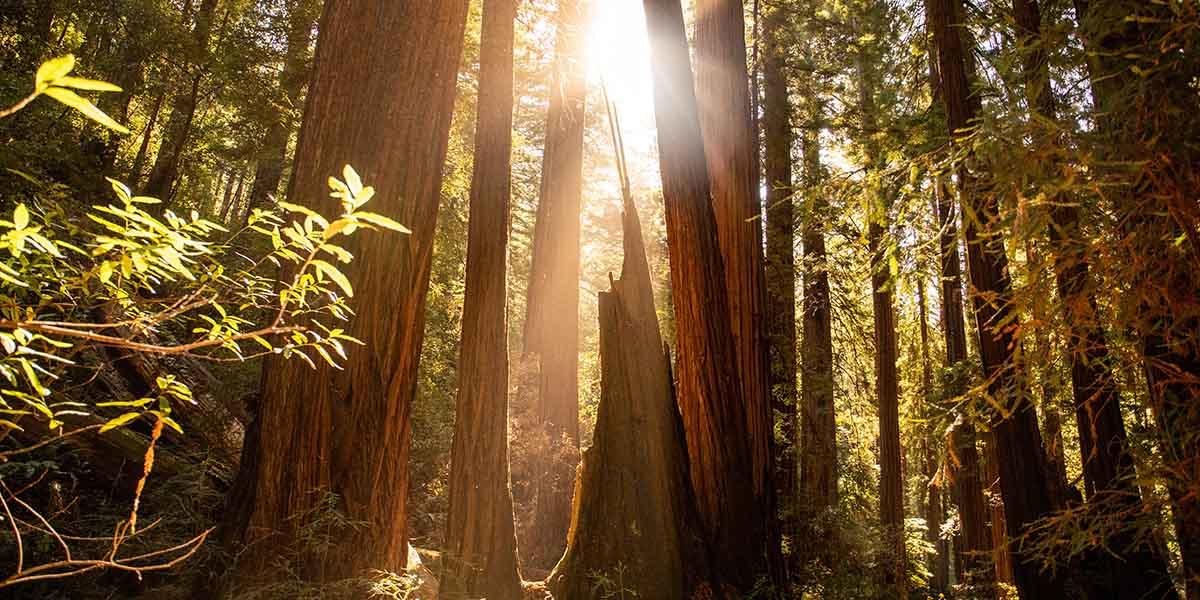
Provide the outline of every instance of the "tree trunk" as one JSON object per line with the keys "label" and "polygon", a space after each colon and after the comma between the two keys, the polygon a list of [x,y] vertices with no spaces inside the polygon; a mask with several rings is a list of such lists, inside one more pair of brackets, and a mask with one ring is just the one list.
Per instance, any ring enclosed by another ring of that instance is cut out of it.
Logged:
{"label": "tree trunk", "polygon": [[[1105,334],[1099,318],[1089,263],[1080,246],[1084,245],[1078,205],[1065,199],[1053,202],[1050,232],[1058,295],[1064,307],[1074,403],[1082,456],[1083,474],[1089,502],[1115,514],[1141,512],[1142,501],[1122,414],[1120,397]],[[1089,556],[1089,563],[1098,563],[1087,578],[1116,598],[1176,598],[1166,561],[1151,546],[1139,543],[1131,532],[1125,531],[1114,536]],[[1037,0],[1013,0],[1014,21],[1024,48],[1022,65],[1027,97],[1039,116],[1052,122],[1057,118],[1058,108],[1052,89],[1045,47],[1041,44],[1042,20]],[[1039,143],[1058,145],[1052,133],[1039,128],[1036,139]]]}
{"label": "tree trunk", "polygon": [[[299,552],[301,563],[292,567],[307,580],[325,581],[366,575],[369,569],[403,571],[407,557],[406,507],[411,403],[415,393],[440,187],[466,19],[467,1],[415,2],[328,0],[325,5],[313,79],[297,150],[289,200],[329,215],[338,209],[337,200],[328,197],[326,179],[349,163],[378,191],[374,210],[410,227],[412,235],[366,234],[354,237],[346,247],[358,258],[344,270],[354,288],[354,316],[347,333],[365,341],[365,347],[352,347],[343,370],[271,358],[265,367],[254,446],[245,453],[240,480],[252,486],[244,496],[248,525],[240,534],[256,550],[242,573],[259,581],[281,575],[269,572],[273,559],[291,549]],[[297,547],[299,530],[329,499],[335,498],[337,507],[349,521],[364,524],[335,532],[331,549]]]}
{"label": "tree trunk", "polygon": [[679,402],[688,444],[691,478],[713,555],[713,564],[719,565],[722,581],[742,590],[749,590],[755,579],[757,559],[764,551],[751,534],[758,526],[751,445],[737,367],[737,353],[729,317],[729,304],[701,132],[681,7],[678,0],[647,0],[643,2],[650,42],[656,120],[671,271],[671,285],[677,328],[677,379]]}
{"label": "tree trunk", "polygon": [[[1113,0],[1074,1],[1088,58],[1096,109],[1097,149],[1108,166],[1103,174],[1121,182],[1108,193],[1115,201],[1121,248],[1118,260],[1127,267],[1119,274],[1132,285],[1122,313],[1139,337],[1151,407],[1157,420],[1166,469],[1165,482],[1172,504],[1188,599],[1200,598],[1200,442],[1200,412],[1194,399],[1200,394],[1200,344],[1196,337],[1200,278],[1196,277],[1197,251],[1196,199],[1200,192],[1194,169],[1200,159],[1193,142],[1200,133],[1200,119],[1196,117],[1194,80],[1200,75],[1193,53],[1175,49],[1173,27],[1191,7]],[[1101,465],[1091,465],[1099,481],[1111,476]]]}
{"label": "tree trunk", "polygon": [[[880,522],[885,536],[883,578],[888,597],[907,598],[906,556],[904,528],[904,506],[899,417],[898,349],[894,306],[892,293],[893,285],[889,259],[893,253],[888,240],[890,198],[883,188],[881,162],[877,145],[868,137],[865,141],[866,169],[864,195],[868,220],[868,239],[870,256],[875,355],[875,381],[879,426],[880,499]],[[858,95],[863,129],[869,137],[877,129],[873,74],[869,66],[870,60],[865,51],[860,50],[856,60]]]}
{"label": "tree trunk", "polygon": [[193,70],[187,76],[187,88],[175,97],[155,162],[144,190],[145,195],[162,199],[166,205],[178,175],[179,162],[187,144],[198,103],[199,87],[204,75],[209,54],[208,47],[214,17],[219,0],[202,0],[193,25],[189,64]]}
{"label": "tree trunk", "polygon": [[639,220],[633,203],[625,202],[623,218],[624,262],[620,279],[612,280],[610,291],[599,293],[601,393],[593,444],[584,454],[576,491],[567,551],[546,581],[557,600],[600,600],[635,593],[638,598],[687,599],[708,580],[708,562],[688,475],[687,446],[673,392],[668,351],[661,338]]}
{"label": "tree trunk", "polygon": [[236,207],[239,202],[243,187],[245,175],[245,171],[244,167],[238,166],[236,173],[236,184],[232,172],[230,175],[230,181],[233,185],[227,187],[220,217],[220,222],[228,224],[236,214]]}
{"label": "tree trunk", "polygon": [[783,517],[782,534],[796,536],[798,455],[797,427],[799,416],[796,384],[797,378],[795,220],[792,181],[792,149],[791,110],[786,69],[787,49],[783,38],[787,15],[780,7],[765,7],[763,82],[764,90],[762,127],[765,141],[764,172],[767,193],[765,282],[767,291],[767,320],[770,357],[770,379],[771,403],[780,423],[783,445],[777,452],[776,483],[777,497]]}
{"label": "tree trunk", "polygon": [[160,92],[156,97],[145,127],[142,133],[142,138],[127,178],[129,187],[136,190],[139,186],[153,133],[166,96],[165,92]]}
{"label": "tree trunk", "polygon": [[[940,437],[936,431],[927,431],[924,437],[924,472],[927,494],[925,517],[927,526],[926,541],[936,550],[929,566],[932,577],[931,587],[934,593],[947,593],[949,589],[949,542],[941,537],[941,526],[946,517],[942,481],[938,474],[939,457],[937,450]],[[917,287],[922,376],[922,409],[930,411],[934,392],[928,321],[928,308],[925,281],[925,267],[922,266]]]}
{"label": "tree trunk", "polygon": [[[700,123],[711,186],[712,199],[729,300],[730,319],[737,355],[737,365],[751,448],[756,529],[743,532],[752,548],[778,549],[773,480],[773,413],[770,401],[768,350],[765,322],[766,304],[762,225],[758,172],[758,142],[750,104],[743,0],[697,0],[695,7],[695,84]],[[766,565],[776,564],[772,559]]]}
{"label": "tree trunk", "polygon": [[463,323],[458,370],[459,383],[451,459],[449,512],[442,564],[441,597],[446,599],[484,597],[497,600],[519,600],[521,596],[508,461],[507,432],[508,355],[507,338],[507,251],[511,181],[514,27],[517,7],[515,0],[487,0],[483,6],[478,105],[470,210]]}
{"label": "tree trunk", "polygon": [[[966,168],[959,170],[960,196],[971,283],[974,291],[972,295],[981,360],[989,394],[1006,409],[1007,417],[995,417],[993,425],[1001,491],[1004,502],[1009,539],[1020,537],[1031,523],[1049,514],[1053,508],[1046,481],[1045,457],[1033,408],[1020,386],[1012,325],[1020,322],[1011,312],[1011,288],[1007,273],[1007,258],[1002,240],[995,233],[998,209],[995,195],[981,189]],[[972,73],[961,0],[929,0],[928,5],[935,9],[929,17],[936,46],[949,134],[955,138],[978,115],[979,99],[970,90]],[[1042,572],[1035,558],[1013,554],[1014,583],[1025,597],[1057,597],[1062,595],[1062,572]]]}
{"label": "tree trunk", "polygon": [[823,173],[820,158],[820,133],[823,116],[811,74],[801,74],[800,95],[808,99],[801,140],[803,168],[803,184],[806,209],[803,214],[801,232],[804,263],[803,325],[801,387],[801,418],[800,511],[803,522],[826,511],[837,502],[837,458],[832,341],[831,298],[828,274],[825,237],[829,206],[823,190]]}
{"label": "tree trunk", "polygon": [[[586,17],[583,0],[559,0],[555,52],[555,67],[548,110],[540,192],[535,224],[523,338],[525,354],[537,357],[540,371],[535,411],[556,445],[564,435],[571,445],[579,446],[578,372],[580,245],[583,143],[585,123],[586,69],[583,63]],[[535,481],[536,510],[525,562],[549,567],[561,556],[570,522],[571,489],[553,482],[574,479],[576,465],[547,460],[553,471]]]}
{"label": "tree trunk", "polygon": [[267,207],[278,190],[285,164],[288,144],[295,123],[289,117],[299,103],[310,73],[310,57],[311,33],[320,11],[320,0],[293,0],[288,7],[288,25],[285,54],[279,80],[284,106],[270,112],[271,120],[256,168],[246,212],[247,217],[257,208]]}

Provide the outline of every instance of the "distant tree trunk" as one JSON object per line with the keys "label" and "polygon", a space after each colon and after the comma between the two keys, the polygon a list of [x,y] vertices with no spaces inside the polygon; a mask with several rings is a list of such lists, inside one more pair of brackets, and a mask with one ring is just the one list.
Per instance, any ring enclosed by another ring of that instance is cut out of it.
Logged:
{"label": "distant tree trunk", "polygon": [[[592,446],[585,451],[577,485],[567,551],[546,581],[557,600],[602,600],[635,592],[639,598],[681,599],[695,597],[693,593],[709,579],[707,556],[688,476],[687,448],[681,420],[674,398],[668,350],[661,339],[641,230],[635,207],[626,201],[623,214],[624,262],[620,279],[611,280],[611,290],[599,293],[601,394]],[[597,584],[597,575],[610,583]]]}
{"label": "distant tree trunk", "polygon": [[[536,413],[557,446],[562,435],[578,448],[579,440],[578,376],[580,243],[583,145],[585,122],[586,70],[583,64],[584,28],[586,24],[584,0],[559,0],[555,50],[555,66],[548,110],[540,192],[533,237],[532,260],[527,295],[528,301],[523,333],[525,354],[536,356],[540,368]],[[574,479],[575,465],[552,464],[553,473],[547,473],[535,482],[536,509],[526,561],[549,567],[561,556],[569,526],[571,499],[570,487],[552,484],[563,478]]]}
{"label": "distant tree trunk", "polygon": [[820,131],[823,117],[811,74],[802,74],[798,92],[806,98],[805,121],[801,129],[801,144],[805,206],[802,218],[801,237],[805,267],[803,283],[803,325],[801,385],[800,474],[800,511],[803,522],[826,511],[837,502],[837,457],[832,342],[831,299],[825,239],[829,205],[822,188],[823,178],[820,156]]}
{"label": "distant tree trunk", "polygon": [[236,214],[236,206],[238,205],[242,191],[245,175],[245,171],[244,167],[240,166],[236,168],[236,181],[232,172],[230,175],[230,182],[234,185],[227,187],[220,217],[220,222],[228,224]]}
{"label": "distant tree trunk", "polygon": [[[995,233],[998,209],[996,196],[981,189],[967,168],[959,170],[960,196],[971,283],[974,291],[972,295],[981,360],[989,394],[1005,406],[1008,416],[995,418],[992,426],[996,444],[1001,492],[1004,500],[1009,539],[1019,538],[1031,523],[1049,514],[1053,508],[1046,480],[1045,458],[1033,406],[1020,388],[1013,325],[1020,322],[1012,313],[1011,288],[1003,242]],[[978,115],[979,99],[970,90],[972,73],[961,0],[929,0],[927,5],[935,8],[929,19],[936,46],[949,134],[954,138]],[[1026,597],[1060,597],[1063,592],[1063,572],[1042,571],[1037,560],[1030,556],[1016,554],[1018,548],[1010,547],[1016,588]]]}
{"label": "distant tree trunk", "polygon": [[[326,581],[367,575],[368,568],[401,572],[407,565],[407,506],[411,403],[415,392],[442,170],[446,152],[467,11],[467,1],[413,2],[327,0],[322,20],[314,74],[298,148],[288,200],[329,215],[338,209],[337,200],[328,197],[326,179],[350,163],[377,191],[374,210],[410,227],[412,235],[366,234],[355,236],[346,248],[358,258],[344,270],[355,290],[353,319],[347,331],[367,345],[351,347],[343,370],[272,358],[266,363],[257,418],[247,437],[255,443],[245,451],[231,518],[244,541],[254,545],[241,574],[261,582],[281,575],[271,571],[274,559],[293,549],[302,562],[291,567],[306,580]],[[298,532],[329,498],[350,522],[364,524],[333,531],[333,548],[299,548]]]}
{"label": "distant tree trunk", "polygon": [[784,517],[783,534],[796,535],[798,458],[799,448],[797,430],[799,415],[797,393],[796,283],[794,190],[792,186],[792,144],[791,115],[786,68],[787,48],[783,39],[787,15],[781,8],[768,6],[764,20],[763,104],[764,170],[767,197],[765,282],[767,291],[767,318],[770,358],[770,387],[773,412],[778,414],[784,445],[777,453],[776,488]]}
{"label": "distant tree trunk", "polygon": [[[992,540],[987,525],[987,510],[983,493],[983,480],[975,426],[969,419],[959,417],[951,426],[949,444],[950,464],[955,502],[958,506],[960,529],[956,551],[956,569],[961,579],[979,594],[988,594],[994,580],[994,570],[991,565]],[[944,397],[953,398],[961,397],[967,388],[967,346],[957,220],[954,208],[954,196],[943,175],[934,179],[935,211],[939,224],[939,243],[941,262],[941,316],[949,375],[944,383]],[[930,83],[935,104],[945,113],[946,108],[937,42],[930,51]],[[944,5],[926,0],[926,28],[933,33],[936,18],[945,20]]]}
{"label": "distant tree trunk", "polygon": [[463,325],[458,366],[459,381],[451,462],[446,540],[443,550],[440,596],[447,599],[485,597],[496,600],[519,600],[521,596],[508,458],[507,395],[508,391],[507,300],[507,251],[511,189],[511,162],[513,106],[513,49],[517,0],[487,0],[483,6],[478,105],[468,239]]}
{"label": "distant tree trunk", "polygon": [[1009,538],[1007,531],[1005,508],[1001,498],[999,463],[994,433],[988,432],[983,435],[986,452],[985,468],[986,488],[989,497],[990,529],[992,540],[992,555],[996,580],[1003,583],[1014,584],[1013,562],[1008,548]]}
{"label": "distant tree trunk", "polygon": [[142,133],[142,139],[127,178],[127,185],[134,189],[138,188],[145,165],[152,136],[166,96],[165,92],[159,92],[155,99],[146,125]]}
{"label": "distant tree trunk", "polygon": [[220,0],[202,0],[196,15],[192,31],[190,56],[187,63],[192,68],[188,71],[186,89],[175,97],[156,159],[143,193],[149,196],[163,199],[166,204],[178,176],[179,163],[188,141],[197,107],[200,84],[206,71],[209,52],[208,47],[214,16]]}
{"label": "distant tree trunk", "polygon": [[680,0],[643,0],[650,43],[656,119],[671,273],[671,285],[677,329],[677,382],[680,407],[688,443],[691,476],[698,506],[723,583],[748,591],[753,584],[762,550],[750,534],[758,527],[752,451],[737,367],[737,353],[729,317],[729,302],[701,133]]}
{"label": "distant tree trunk", "polygon": [[[1078,204],[1064,199],[1052,203],[1050,234],[1058,293],[1064,307],[1074,403],[1082,456],[1083,474],[1089,502],[1115,514],[1142,511],[1142,501],[1121,409],[1121,399],[1098,310],[1088,260],[1082,251],[1083,239]],[[1091,558],[1099,566],[1087,575],[1089,580],[1104,582],[1099,586],[1116,598],[1176,598],[1166,562],[1153,546],[1140,543],[1130,531],[1112,536]],[[1057,119],[1058,109],[1051,85],[1046,53],[1042,40],[1042,20],[1037,0],[1013,0],[1013,12],[1019,38],[1026,47],[1022,57],[1026,92],[1032,108],[1042,117],[1051,121]],[[1051,132],[1039,130],[1038,140],[1047,144],[1056,144]]]}
{"label": "distant tree trunk", "polygon": [[[757,158],[758,143],[751,106],[745,35],[743,0],[697,0],[695,7],[695,63],[696,95],[711,187],[713,207],[728,291],[730,318],[737,354],[737,366],[752,452],[756,529],[744,532],[753,548],[767,548],[777,554],[778,540],[772,475],[774,422],[770,396],[762,222]],[[763,566],[777,564],[772,559]]]}
{"label": "distant tree trunk", "polygon": [[[949,542],[941,537],[941,526],[945,519],[946,514],[942,491],[944,485],[938,474],[939,459],[935,440],[940,440],[939,432],[931,431],[924,436],[924,474],[927,495],[925,517],[927,526],[926,541],[936,549],[930,565],[930,571],[933,576],[931,585],[934,593],[947,593],[949,588]],[[934,394],[928,320],[928,308],[924,266],[920,277],[917,287],[920,343],[921,347],[922,384],[921,397],[924,410],[929,410]]]}
{"label": "distant tree trunk", "polygon": [[[890,267],[891,248],[888,239],[890,199],[883,188],[881,162],[878,146],[869,137],[865,142],[866,170],[864,195],[868,225],[875,351],[875,381],[879,426],[880,500],[880,519],[885,538],[883,543],[886,554],[883,575],[888,597],[905,598],[907,593],[903,484],[899,422],[898,349]],[[868,137],[877,129],[873,75],[866,52],[861,50],[856,59],[856,76],[862,125]]]}
{"label": "distant tree trunk", "polygon": [[254,180],[245,214],[249,216],[254,209],[268,206],[273,195],[277,193],[286,161],[288,143],[295,125],[288,116],[299,103],[310,72],[310,49],[313,26],[319,16],[321,0],[293,0],[288,6],[288,26],[284,59],[279,81],[285,106],[269,112],[271,119],[255,170]]}

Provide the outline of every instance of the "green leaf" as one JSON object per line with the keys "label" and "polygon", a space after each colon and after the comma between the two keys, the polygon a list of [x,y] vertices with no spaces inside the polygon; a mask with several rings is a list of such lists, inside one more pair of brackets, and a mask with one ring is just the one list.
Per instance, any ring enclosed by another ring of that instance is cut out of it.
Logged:
{"label": "green leaf", "polygon": [[50,87],[43,93],[80,112],[89,118],[107,127],[124,134],[128,134],[129,130],[115,121],[89,101],[81,97],[68,89],[56,87]]}
{"label": "green leaf", "polygon": [[356,197],[362,192],[363,188],[362,180],[353,167],[347,164],[343,169],[343,176],[346,184],[352,196]]}
{"label": "green leaf", "polygon": [[54,85],[62,87],[91,91],[114,92],[119,92],[123,90],[118,86],[107,82],[76,77],[64,76],[53,81]]}
{"label": "green leaf", "polygon": [[102,407],[135,407],[139,408],[144,407],[155,401],[154,398],[144,397],[136,400],[126,401],[116,401],[99,403],[95,406]]}
{"label": "green leaf", "polygon": [[65,76],[72,71],[75,65],[75,57],[71,54],[49,60],[42,64],[37,71],[35,77],[36,86],[39,88],[50,85],[55,81]]}
{"label": "green leaf", "polygon": [[350,282],[347,277],[334,266],[322,260],[313,260],[312,264],[317,270],[325,275],[341,288],[347,297],[353,297],[353,290]]}
{"label": "green leaf", "polygon": [[360,212],[353,214],[357,219],[390,230],[406,234],[412,234],[411,230],[397,222],[385,216],[373,213],[365,212]]}
{"label": "green leaf", "polygon": [[134,420],[140,416],[140,413],[134,412],[128,412],[106,422],[100,429],[100,434],[128,423]]}
{"label": "green leaf", "polygon": [[23,204],[18,204],[14,210],[13,217],[14,228],[18,230],[23,230],[28,226],[30,219],[29,213],[27,207]]}

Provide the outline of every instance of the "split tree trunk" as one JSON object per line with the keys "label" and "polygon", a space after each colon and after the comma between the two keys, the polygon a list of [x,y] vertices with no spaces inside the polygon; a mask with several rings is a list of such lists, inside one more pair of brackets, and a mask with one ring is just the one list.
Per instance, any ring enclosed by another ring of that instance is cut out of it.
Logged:
{"label": "split tree trunk", "polygon": [[[249,487],[236,497],[243,509],[241,537],[254,548],[253,557],[242,573],[261,582],[280,575],[269,571],[273,559],[290,548],[299,551],[302,564],[292,566],[308,580],[325,581],[366,575],[371,568],[401,572],[407,563],[407,506],[411,403],[415,391],[443,163],[446,151],[467,10],[467,1],[414,2],[326,0],[314,72],[288,200],[329,215],[338,209],[337,200],[328,197],[326,179],[349,163],[378,191],[373,209],[411,228],[411,236],[366,233],[353,237],[347,248],[358,258],[344,270],[356,293],[351,305],[357,311],[347,331],[367,345],[351,348],[343,371],[319,364],[316,370],[299,361],[267,360],[258,417],[249,438],[256,442],[245,451],[240,480]],[[329,550],[297,547],[299,529],[330,493],[347,520],[366,524],[338,532]]]}
{"label": "split tree trunk", "polygon": [[[938,476],[939,454],[936,449],[940,438],[936,431],[927,431],[924,437],[925,454],[924,459],[924,476],[926,480],[926,507],[925,516],[927,528],[926,541],[936,549],[929,568],[933,576],[931,585],[934,593],[946,593],[949,588],[949,542],[941,537],[941,527],[946,515],[946,503],[943,491],[944,484],[942,478]],[[923,410],[929,411],[934,394],[928,320],[928,308],[925,277],[925,268],[923,264],[917,286],[922,375],[922,394]]]}
{"label": "split tree trunk", "polygon": [[[525,354],[537,357],[539,366],[536,413],[557,446],[563,436],[578,448],[579,440],[578,373],[580,245],[583,143],[585,123],[586,69],[583,63],[585,0],[559,0],[555,50],[555,70],[550,92],[539,201],[536,216],[523,338]],[[535,481],[536,508],[530,541],[526,544],[527,562],[548,568],[562,554],[570,519],[571,487],[554,483],[574,479],[576,465],[546,461],[552,471]]]}
{"label": "split tree trunk", "polygon": [[557,600],[599,600],[635,592],[638,598],[687,599],[709,579],[705,546],[688,476],[688,456],[681,418],[674,397],[668,351],[661,338],[639,220],[633,204],[626,202],[623,216],[624,256],[621,279],[611,280],[611,291],[599,293],[601,396],[592,446],[584,453],[573,506],[571,528],[566,552],[546,582]]}
{"label": "split tree trunk", "polygon": [[751,534],[758,527],[752,451],[737,367],[737,351],[731,325],[725,273],[711,201],[712,195],[700,126],[680,0],[643,0],[650,43],[656,119],[671,273],[671,283],[677,330],[677,389],[688,445],[691,476],[701,517],[723,582],[745,591],[753,585],[762,549]]}
{"label": "split tree trunk", "polygon": [[458,388],[449,485],[449,509],[442,561],[441,597],[446,599],[486,597],[492,600],[519,600],[521,595],[508,456],[508,433],[507,257],[510,207],[513,92],[513,50],[517,0],[487,0],[483,5],[477,118],[471,193],[464,306],[458,373]]}
{"label": "split tree trunk", "polygon": [[[751,106],[745,37],[743,0],[697,0],[695,7],[695,81],[700,123],[711,186],[712,201],[728,293],[730,317],[752,457],[755,529],[743,532],[752,548],[778,549],[773,480],[773,412],[770,400],[768,346],[765,324],[766,305],[762,226],[758,171],[758,143]],[[778,564],[768,559],[762,566]]]}

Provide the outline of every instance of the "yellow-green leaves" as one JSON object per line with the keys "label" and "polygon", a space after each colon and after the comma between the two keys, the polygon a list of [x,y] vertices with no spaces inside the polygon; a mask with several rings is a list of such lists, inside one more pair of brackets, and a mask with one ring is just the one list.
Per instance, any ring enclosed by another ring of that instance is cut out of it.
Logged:
{"label": "yellow-green leaves", "polygon": [[44,62],[35,74],[35,95],[44,94],[78,111],[88,118],[121,133],[129,133],[128,129],[118,123],[88,100],[75,93],[70,89],[107,92],[119,92],[122,88],[106,82],[68,76],[75,66],[75,57],[71,54]]}

